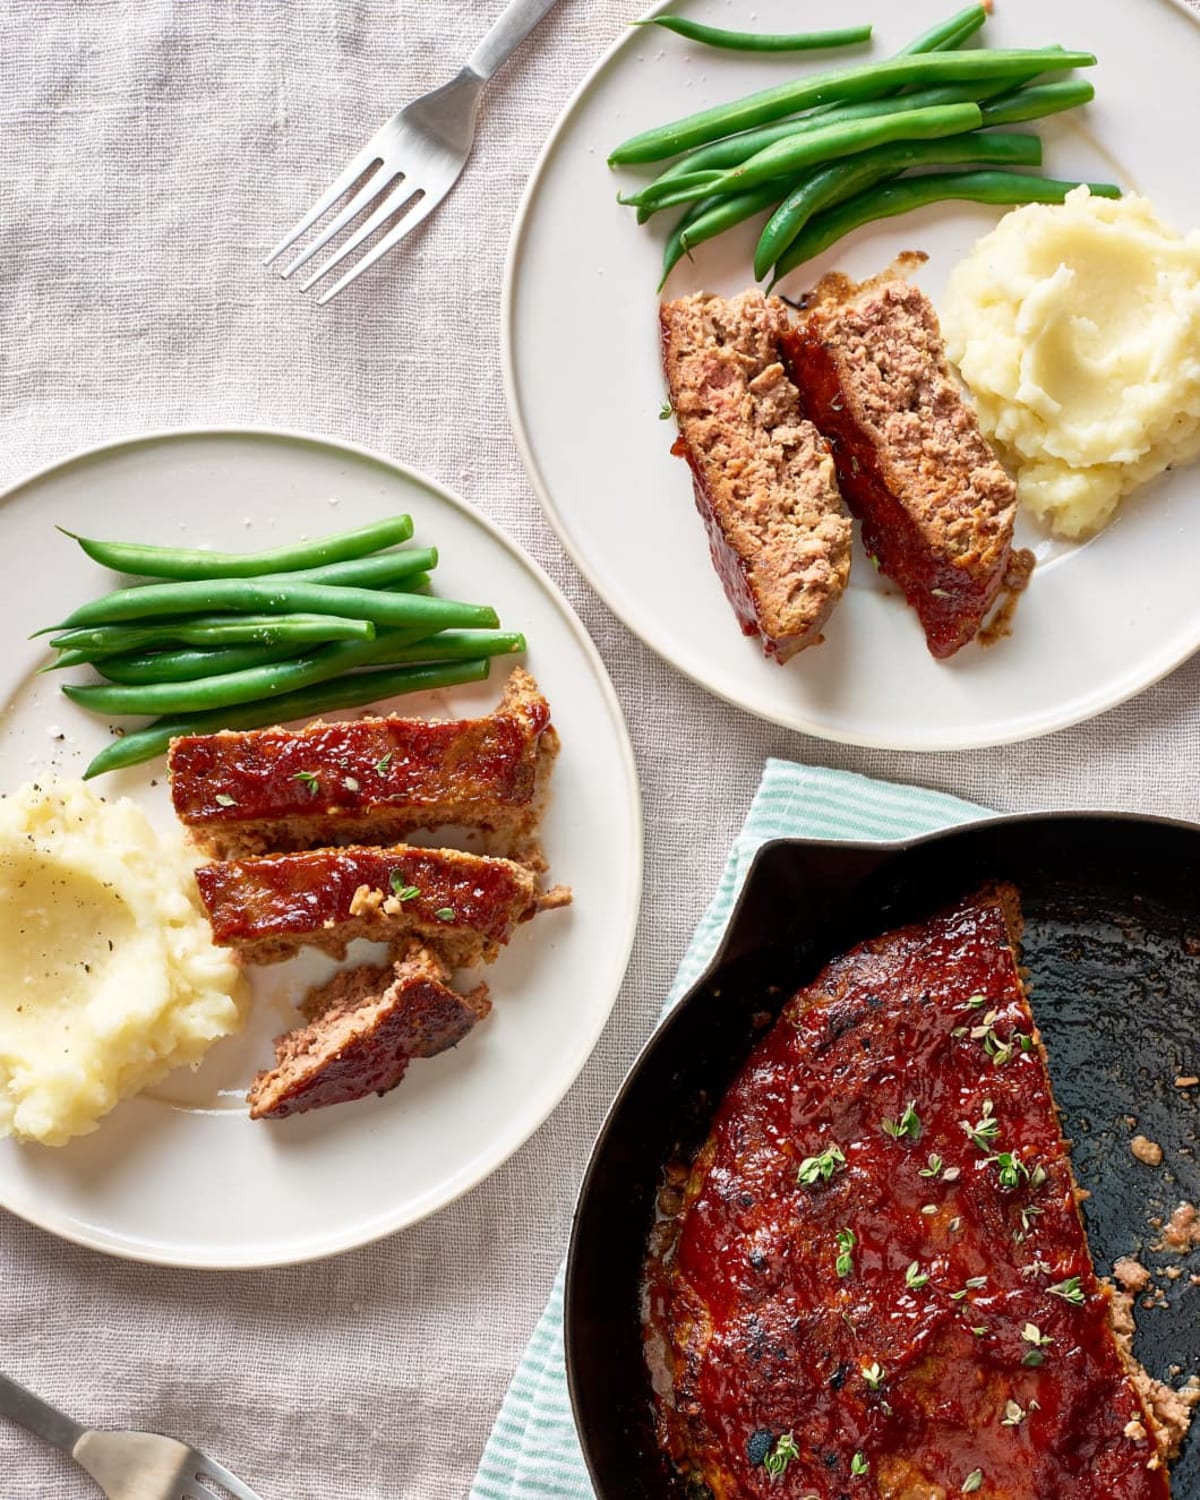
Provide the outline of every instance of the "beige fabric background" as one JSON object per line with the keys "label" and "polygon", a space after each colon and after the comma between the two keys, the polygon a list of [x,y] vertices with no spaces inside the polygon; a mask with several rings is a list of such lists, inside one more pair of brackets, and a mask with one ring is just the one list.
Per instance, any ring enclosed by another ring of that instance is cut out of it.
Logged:
{"label": "beige fabric background", "polygon": [[[602,1043],[566,1103],[516,1158],[463,1201],[399,1238],[318,1266],[251,1275],[192,1274],[131,1266],[67,1246],[0,1213],[0,1366],[92,1424],[132,1424],[184,1434],[246,1475],[267,1500],[355,1500],[464,1494],[515,1360],[541,1308],[564,1246],[575,1184],[606,1103],[651,1023],[769,753],[924,783],[999,807],[1110,806],[1200,816],[1195,747],[1200,725],[1200,657],[1133,703],[1077,730],[998,752],[915,758],[841,749],[763,725],[717,702],[667,668],[618,625],[567,562],[533,499],[508,432],[497,351],[498,296],[507,231],[533,157],[572,89],[641,0],[564,0],[489,93],[474,161],[453,199],[390,265],[321,312],[262,272],[258,257],[391,108],[448,75],[499,8],[499,0],[228,0],[65,0],[0,4],[0,485],[79,447],[133,431],[187,423],[268,422],[360,440],[418,465],[486,511],[542,562],[571,598],[607,661],[631,727],[643,784],[649,844],[644,915],[626,985]],[[85,1477],[18,1431],[0,1423],[0,1497],[92,1495]],[[96,518],[97,532],[120,532],[117,516]]]}

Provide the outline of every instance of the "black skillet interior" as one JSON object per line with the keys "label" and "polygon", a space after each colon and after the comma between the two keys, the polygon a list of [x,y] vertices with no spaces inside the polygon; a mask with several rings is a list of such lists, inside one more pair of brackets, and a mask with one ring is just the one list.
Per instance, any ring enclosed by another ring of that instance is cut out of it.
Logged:
{"label": "black skillet interior", "polygon": [[[658,1453],[651,1424],[651,1398],[641,1348],[639,1293],[642,1257],[665,1162],[689,1159],[706,1134],[710,1116],[756,1038],[792,992],[846,945],[926,914],[989,878],[1011,878],[1021,890],[1032,1003],[1043,1034],[1079,1182],[1092,1193],[1084,1208],[1093,1256],[1102,1276],[1119,1256],[1134,1254],[1154,1269],[1164,1305],[1140,1309],[1136,1352],[1151,1372],[1174,1383],[1200,1369],[1200,1251],[1184,1257],[1153,1253],[1154,1217],[1167,1217],[1180,1201],[1200,1202],[1199,1088],[1177,1089],[1174,1079],[1200,1074],[1200,828],[1148,819],[1083,814],[996,819],[904,846],[825,845],[783,839],[760,850],[716,962],[655,1035],[627,1080],[595,1147],[582,1189],[569,1253],[566,1295],[566,1359],[577,1426],[599,1500],[682,1500],[684,1489]],[[1200,1436],[1195,1436],[1174,1468],[1173,1492],[1183,1500],[1200,1496]],[[1164,1146],[1164,1166],[1152,1169],[1133,1158],[1129,1143],[1137,1131]]]}

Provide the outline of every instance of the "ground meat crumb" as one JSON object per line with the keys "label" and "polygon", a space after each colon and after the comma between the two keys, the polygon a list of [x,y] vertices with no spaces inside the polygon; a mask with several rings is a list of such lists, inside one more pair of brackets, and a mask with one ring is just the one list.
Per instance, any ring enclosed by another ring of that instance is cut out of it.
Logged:
{"label": "ground meat crumb", "polygon": [[1184,1202],[1178,1206],[1163,1229],[1161,1242],[1154,1247],[1157,1249],[1183,1254],[1200,1245],[1200,1212],[1194,1204]]}
{"label": "ground meat crumb", "polygon": [[1148,1435],[1144,1424],[1139,1420],[1133,1419],[1124,1427],[1123,1431],[1125,1436],[1135,1441],[1145,1441]]}
{"label": "ground meat crumb", "polygon": [[1164,1156],[1163,1148],[1156,1142],[1152,1141],[1143,1135],[1139,1134],[1135,1136],[1131,1142],[1130,1148],[1134,1157],[1145,1164],[1152,1166],[1160,1166]]}
{"label": "ground meat crumb", "polygon": [[1177,1455],[1190,1425],[1193,1409],[1200,1401],[1200,1382],[1194,1377],[1177,1390],[1154,1378],[1137,1362],[1132,1353],[1132,1339],[1134,1331],[1133,1300],[1129,1291],[1116,1291],[1110,1300],[1110,1316],[1115,1336],[1126,1358],[1130,1375],[1151,1417],[1154,1433],[1161,1456],[1169,1461]]}
{"label": "ground meat crumb", "polygon": [[1123,1257],[1115,1263],[1113,1271],[1114,1277],[1127,1292],[1136,1293],[1145,1289],[1152,1279],[1149,1270],[1138,1261],[1130,1257]]}

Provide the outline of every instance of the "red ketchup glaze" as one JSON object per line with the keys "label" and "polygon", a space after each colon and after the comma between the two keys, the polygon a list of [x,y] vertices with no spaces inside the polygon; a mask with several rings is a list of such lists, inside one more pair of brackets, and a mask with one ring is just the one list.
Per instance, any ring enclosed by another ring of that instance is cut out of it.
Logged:
{"label": "red ketchup glaze", "polygon": [[[675,1343],[674,1396],[660,1410],[669,1448],[723,1496],[922,1499],[976,1492],[990,1500],[1165,1500],[1170,1491],[1152,1439],[1124,1436],[1131,1421],[1151,1426],[1112,1337],[1107,1296],[1091,1266],[1036,1030],[1019,980],[1001,904],[993,895],[852,950],[791,1001],[731,1087],[696,1167],[673,1247],[650,1276],[650,1350]],[[762,1452],[790,1432],[799,1451],[777,1478],[762,1464]],[[798,1183],[800,1164],[835,1146],[842,1154],[828,1178]],[[1016,1186],[1004,1186],[998,1153],[1020,1156]],[[911,1103],[920,1135],[889,1136],[883,1122],[901,1126]],[[988,1051],[1014,1049],[1000,1066]]]}
{"label": "red ketchup glaze", "polygon": [[[343,848],[200,864],[196,871],[197,883],[216,941],[223,945],[256,941],[279,935],[302,935],[351,921],[355,893],[364,885],[389,897],[396,891],[415,886],[418,894],[400,904],[403,916],[413,925],[426,925],[449,934],[462,930],[478,932],[501,943],[507,942],[516,923],[531,912],[529,883],[518,868],[504,861],[457,853],[448,861],[437,851],[405,846],[401,849]],[[381,928],[393,921],[387,914],[379,914]]]}
{"label": "red ketchup glaze", "polygon": [[834,362],[818,337],[809,332],[790,330],[781,340],[789,370],[802,394],[806,415],[830,441],[842,495],[854,516],[860,520],[864,545],[883,573],[897,582],[920,619],[931,655],[941,660],[952,655],[978,634],[981,624],[1000,593],[1011,561],[1011,542],[998,549],[995,565],[983,573],[977,569],[977,556],[962,557],[957,564],[949,555],[936,555],[887,484],[878,464],[876,447],[852,417]]}
{"label": "red ketchup glaze", "polygon": [[429,721],[379,717],[311,727],[301,731],[272,730],[182,737],[172,742],[169,761],[173,803],[178,817],[190,823],[240,823],[262,818],[321,817],[360,819],[378,810],[468,805],[474,801],[501,801],[515,806],[530,802],[534,793],[538,739],[549,723],[549,707],[540,699],[521,712],[501,712],[477,720]]}

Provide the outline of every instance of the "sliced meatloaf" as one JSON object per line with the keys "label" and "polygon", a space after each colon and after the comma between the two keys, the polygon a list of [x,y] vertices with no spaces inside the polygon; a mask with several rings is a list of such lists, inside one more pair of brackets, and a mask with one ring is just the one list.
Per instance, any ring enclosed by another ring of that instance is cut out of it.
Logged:
{"label": "sliced meatloaf", "polygon": [[453,963],[467,965],[493,960],[519,923],[531,919],[540,909],[569,903],[570,893],[560,888],[540,894],[535,875],[525,866],[509,860],[457,851],[400,845],[387,848],[352,846],[212,862],[197,867],[196,882],[217,944],[235,948],[248,963],[267,964],[291,958],[304,945],[341,957],[353,938],[405,943],[415,937],[434,941]]}
{"label": "sliced meatloaf", "polygon": [[478,719],[439,721],[396,716],[363,718],[331,724],[316,722],[300,730],[271,729],[179,737],[170,744],[168,767],[175,812],[204,851],[224,859],[271,850],[297,850],[327,844],[396,842],[415,830],[455,825],[496,833],[506,849],[515,850],[531,838],[540,813],[543,790],[559,744],[547,703],[527,671],[513,669],[498,708]]}
{"label": "sliced meatloaf", "polygon": [[276,1065],[256,1076],[248,1095],[251,1118],[279,1118],[388,1091],[400,1084],[411,1058],[431,1057],[457,1044],[491,1009],[485,985],[460,995],[448,986],[449,969],[433,951],[416,946],[391,967],[364,967],[342,972],[309,995],[302,1009],[308,1023],[276,1039]]}
{"label": "sliced meatloaf", "polygon": [[919,616],[932,655],[947,658],[976,636],[1002,590],[1018,591],[1028,578],[1033,556],[1012,551],[1016,488],[993,454],[948,367],[936,314],[925,294],[893,271],[859,285],[840,275],[826,276],[806,301],[804,317],[783,338],[786,361],[801,394],[804,410],[831,442],[842,494],[862,525],[864,545],[885,574],[896,581]]}
{"label": "sliced meatloaf", "polygon": [[760,634],[765,652],[782,662],[821,639],[821,630],[845,588],[850,568],[851,524],[843,506],[827,444],[802,411],[799,397],[781,362],[780,341],[785,322],[784,304],[751,290],[732,299],[700,294],[664,303],[660,314],[664,370],[680,435],[676,448],[691,466],[696,504],[707,528],[713,561],[745,634]]}

